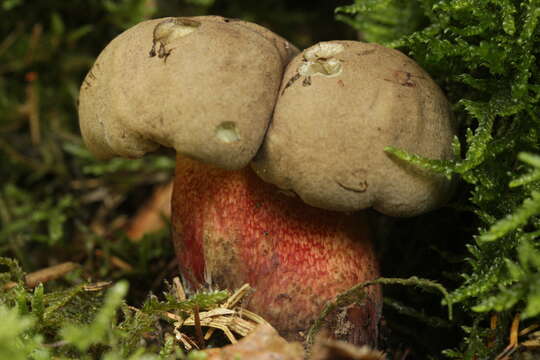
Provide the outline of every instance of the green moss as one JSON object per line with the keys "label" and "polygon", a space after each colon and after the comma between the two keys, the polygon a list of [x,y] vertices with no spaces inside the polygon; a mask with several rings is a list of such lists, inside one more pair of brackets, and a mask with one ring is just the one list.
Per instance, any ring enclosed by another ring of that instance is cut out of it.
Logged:
{"label": "green moss", "polygon": [[[505,318],[504,313],[523,312],[525,317],[537,316],[540,296],[537,288],[540,258],[538,250],[540,243],[540,156],[539,116],[540,76],[537,59],[540,49],[538,22],[540,15],[540,2],[535,0],[525,1],[501,0],[417,0],[409,2],[401,20],[396,22],[393,14],[404,5],[400,0],[379,1],[357,0],[354,5],[337,9],[339,16],[360,30],[366,39],[381,41],[405,51],[429,71],[447,94],[454,106],[456,116],[461,123],[460,136],[455,142],[458,155],[454,161],[441,162],[427,159],[392,148],[386,149],[394,156],[448,176],[460,178],[462,198],[456,199],[455,208],[474,213],[477,231],[471,231],[470,238],[465,240],[468,251],[467,265],[460,270],[463,281],[450,294],[451,300],[462,304],[462,309],[472,325],[467,328],[460,349],[446,354],[468,359],[474,356],[492,356],[505,345],[502,341],[488,349],[488,336],[494,335],[488,330],[484,312],[497,312],[501,320]],[[422,20],[408,23],[413,26],[404,27],[401,23],[409,18]],[[386,16],[390,17],[388,21],[380,20]]]}
{"label": "green moss", "polygon": [[133,359],[158,359],[158,353],[161,359],[185,359],[184,354],[171,335],[174,321],[163,316],[166,310],[187,318],[194,307],[204,310],[213,308],[227,299],[229,294],[223,291],[201,292],[195,294],[185,301],[179,301],[168,291],[163,300],[151,295],[139,310],[125,303],[128,287],[127,281],[120,281],[108,288],[107,284],[92,286],[85,284],[57,290],[47,290],[40,284],[34,290],[23,287],[22,282],[23,274],[15,261],[0,257],[0,263],[8,266],[9,270],[0,274],[4,280],[0,284],[2,288],[10,281],[16,280],[16,285],[0,293],[0,314],[3,320],[0,324],[0,355],[5,357],[9,354],[16,359],[84,359],[88,358]]}
{"label": "green moss", "polygon": [[[121,225],[147,198],[154,185],[164,183],[172,174],[173,159],[163,153],[133,161],[116,159],[106,162],[96,161],[83,146],[77,125],[77,96],[80,83],[100,50],[125,28],[149,16],[213,13],[255,21],[280,32],[299,46],[308,46],[318,40],[360,37],[396,47],[412,56],[432,75],[450,99],[461,130],[454,142],[455,161],[433,161],[391,147],[386,150],[394,156],[459,180],[459,189],[449,207],[417,219],[399,220],[388,241],[379,243],[386,277],[429,278],[449,291],[447,303],[454,303],[454,316],[450,322],[441,295],[386,286],[385,321],[381,345],[391,353],[405,344],[412,347],[417,358],[439,357],[443,348],[447,356],[463,359],[494,358],[507,343],[510,324],[515,314],[521,312],[525,327],[534,322],[540,311],[539,269],[540,257],[540,73],[538,68],[540,0],[360,0],[337,9],[337,18],[350,26],[330,22],[332,3],[325,0],[310,1],[192,0],[180,2],[133,0],[112,1],[10,0],[1,2],[0,79],[0,257],[0,288],[12,281],[18,286],[0,293],[0,357],[18,359],[158,359],[183,359],[178,343],[159,330],[171,324],[159,317],[164,310],[181,312],[197,303],[202,309],[223,298],[223,293],[201,294],[194,303],[181,303],[170,297],[148,295],[149,290],[159,295],[164,289],[162,279],[173,276],[173,251],[166,231],[153,235],[136,244],[126,238]],[[75,261],[82,266],[62,279],[30,290],[24,287],[24,273],[65,261]],[[85,291],[87,282],[128,280],[132,286],[124,299],[115,289],[109,298],[106,290]],[[117,268],[110,259],[115,256],[131,264],[132,270]],[[497,315],[497,327],[490,327],[490,316]],[[77,332],[76,328],[87,330],[88,338]],[[137,312],[128,303],[141,308]]]}

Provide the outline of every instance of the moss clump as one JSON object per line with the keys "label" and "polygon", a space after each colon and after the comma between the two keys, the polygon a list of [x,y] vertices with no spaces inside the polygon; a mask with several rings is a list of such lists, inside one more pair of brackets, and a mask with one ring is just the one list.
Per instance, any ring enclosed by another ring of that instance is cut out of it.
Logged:
{"label": "moss clump", "polygon": [[[455,247],[466,246],[469,253],[459,275],[462,280],[450,295],[452,302],[462,304],[463,321],[457,325],[467,327],[459,350],[447,351],[447,355],[459,358],[494,357],[505,345],[501,337],[508,332],[511,314],[522,312],[522,319],[531,319],[540,313],[540,268],[540,155],[540,111],[540,76],[538,58],[540,50],[539,26],[540,2],[535,0],[520,1],[508,0],[386,0],[382,1],[356,0],[353,5],[337,8],[338,16],[359,30],[364,39],[383,42],[407,52],[433,75],[450,98],[461,126],[461,136],[455,140],[456,160],[447,162],[432,161],[395,149],[387,149],[395,156],[446,175],[459,177],[462,183],[460,194],[454,205],[455,210],[474,216],[468,238],[456,240]],[[486,319],[493,313],[498,314],[498,326],[490,325]]]}

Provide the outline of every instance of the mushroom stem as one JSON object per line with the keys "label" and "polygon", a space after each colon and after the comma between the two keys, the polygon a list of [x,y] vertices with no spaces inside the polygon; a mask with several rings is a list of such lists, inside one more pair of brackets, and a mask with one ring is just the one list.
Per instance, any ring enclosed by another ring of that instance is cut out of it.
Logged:
{"label": "mushroom stem", "polygon": [[[248,168],[237,171],[225,171],[178,155],[172,205],[173,239],[182,275],[191,287],[198,288],[206,283],[221,288],[236,288],[247,282],[256,289],[246,306],[265,318],[284,336],[290,340],[302,340],[301,332],[306,331],[327,302],[343,291],[360,282],[378,277],[378,268],[366,215],[362,212],[347,214],[313,208],[292,197],[286,196],[272,185],[263,182]],[[376,345],[377,328],[382,300],[380,289],[375,287],[367,290],[365,302],[361,305],[339,310],[327,326],[336,337],[358,344]]]}

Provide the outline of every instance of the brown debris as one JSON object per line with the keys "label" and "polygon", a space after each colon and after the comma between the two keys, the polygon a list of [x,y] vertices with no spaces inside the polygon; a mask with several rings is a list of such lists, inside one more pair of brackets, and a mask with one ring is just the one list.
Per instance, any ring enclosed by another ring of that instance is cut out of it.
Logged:
{"label": "brown debris", "polygon": [[100,291],[111,286],[112,286],[113,283],[110,281],[101,281],[95,283],[87,284],[83,286],[83,290],[87,292],[91,292]]}
{"label": "brown debris", "polygon": [[[252,291],[248,283],[237,289],[221,306],[205,311],[200,312],[195,308],[189,317],[185,318],[173,313],[165,312],[165,316],[174,321],[174,335],[177,340],[187,351],[204,349],[204,342],[209,340],[215,329],[222,332],[232,344],[219,348],[202,350],[208,356],[205,360],[235,360],[239,359],[262,360],[386,360],[385,354],[372,349],[367,346],[359,347],[346,342],[327,339],[324,334],[317,337],[311,352],[312,356],[308,356],[299,342],[289,342],[279,335],[277,331],[260,316],[241,307],[241,299]],[[199,328],[209,328],[203,338],[201,331],[194,339],[183,332],[185,326]],[[173,282],[175,291],[179,299],[185,299],[185,293],[179,278],[174,278]],[[237,341],[237,336],[243,337]]]}
{"label": "brown debris", "polygon": [[[278,334],[275,329],[267,325],[261,324],[251,333],[237,343],[221,348],[212,349],[203,351],[208,355],[207,360],[234,360],[239,359],[262,360],[302,360],[306,358],[303,348],[300,343],[294,342],[288,342],[280,336]],[[319,337],[314,347],[310,360],[386,360],[384,353],[370,348],[366,346],[359,347],[346,342]]]}
{"label": "brown debris", "polygon": [[[45,268],[28,274],[25,278],[25,282],[26,286],[32,288],[36,286],[40,283],[44,283],[61,277],[77,268],[79,264],[71,262],[67,262]],[[10,282],[4,285],[4,289],[10,289],[18,285],[14,282]]]}
{"label": "brown debris", "polygon": [[38,74],[35,72],[30,72],[25,75],[25,79],[27,82],[26,89],[26,99],[25,103],[20,106],[19,110],[22,115],[28,118],[30,130],[30,137],[32,141],[32,144],[37,145],[41,142],[41,137],[39,109],[39,92],[36,83],[38,79]]}
{"label": "brown debris", "polygon": [[172,181],[164,185],[157,187],[148,202],[140,209],[132,220],[127,231],[127,235],[132,241],[137,241],[143,238],[145,234],[157,231],[166,226],[165,218],[170,218],[171,212],[171,201],[173,185]]}
{"label": "brown debris", "polygon": [[214,330],[221,330],[232,344],[236,344],[238,341],[233,332],[243,337],[247,336],[256,330],[258,325],[262,324],[271,327],[264,319],[257,315],[236,305],[251,289],[249,284],[244,284],[223,304],[219,307],[203,312],[194,311],[192,315],[185,320],[172,313],[166,313],[166,316],[177,321],[175,324],[175,334],[177,339],[182,342],[187,351],[193,348],[198,348],[201,343],[200,339],[192,342],[198,344],[195,346],[188,342],[184,341],[187,336],[181,331],[184,326],[188,326],[197,328],[208,327],[209,329],[204,336],[203,340],[209,340]]}
{"label": "brown debris", "polygon": [[[516,313],[512,322],[509,334],[509,344],[494,360],[527,359],[534,359],[538,358],[538,354],[536,353],[540,348],[540,332],[535,331],[540,325],[535,323],[520,331],[520,314]],[[494,315],[491,320],[492,328],[497,324],[497,315]],[[524,337],[525,335],[528,339],[520,341],[520,337]]]}
{"label": "brown debris", "polygon": [[275,329],[270,326],[262,324],[257,327],[252,333],[235,344],[220,348],[205,350],[204,352],[208,355],[207,360],[234,360],[239,359],[262,360],[304,360],[304,354],[302,346],[298,343],[288,343],[286,340],[279,336]]}
{"label": "brown debris", "polygon": [[377,350],[374,350],[367,346],[359,347],[343,341],[336,340],[319,337],[313,348],[310,360],[386,360],[385,354]]}
{"label": "brown debris", "polygon": [[174,277],[173,280],[174,287],[177,299],[179,300],[177,301],[185,301],[187,298],[185,292],[185,291],[182,285],[179,277]]}
{"label": "brown debris", "polygon": [[98,249],[96,250],[95,251],[95,255],[99,257],[103,257],[108,259],[113,266],[122,270],[129,272],[133,271],[133,266],[130,265],[130,264],[118,257],[113,255],[109,255],[102,250]]}

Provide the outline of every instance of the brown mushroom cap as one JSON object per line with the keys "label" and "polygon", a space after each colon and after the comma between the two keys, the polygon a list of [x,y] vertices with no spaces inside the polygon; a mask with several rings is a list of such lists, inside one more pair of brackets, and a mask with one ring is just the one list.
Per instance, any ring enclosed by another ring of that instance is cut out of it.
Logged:
{"label": "brown mushroom cap", "polygon": [[299,53],[299,49],[282,37],[276,34],[270,30],[258,24],[242,20],[213,15],[204,16],[194,17],[194,19],[198,19],[213,20],[213,21],[229,23],[235,26],[240,26],[245,27],[252,31],[256,32],[274,45],[279,53],[283,63],[283,67],[285,67],[293,57]]}
{"label": "brown mushroom cap", "polygon": [[370,207],[390,216],[412,216],[435,208],[448,198],[451,188],[451,181],[444,177],[408,164],[385,152],[384,147],[391,146],[432,159],[452,159],[451,142],[456,131],[448,103],[442,92],[425,71],[401,52],[378,45],[349,41],[322,42],[297,55],[287,67],[272,121],[261,149],[251,165],[259,176],[285,190],[291,190],[312,206],[333,210],[354,211]]}
{"label": "brown mushroom cap", "polygon": [[79,113],[81,131],[86,144],[95,155],[101,158],[116,156],[139,157],[161,145],[174,148],[177,152],[226,169],[237,169],[247,165],[260,146],[271,116],[282,77],[286,53],[275,46],[276,42],[293,53],[295,48],[277,36],[264,35],[240,23],[221,21],[214,17],[168,18],[145,21],[127,30],[112,41],[99,56],[81,87]]}

